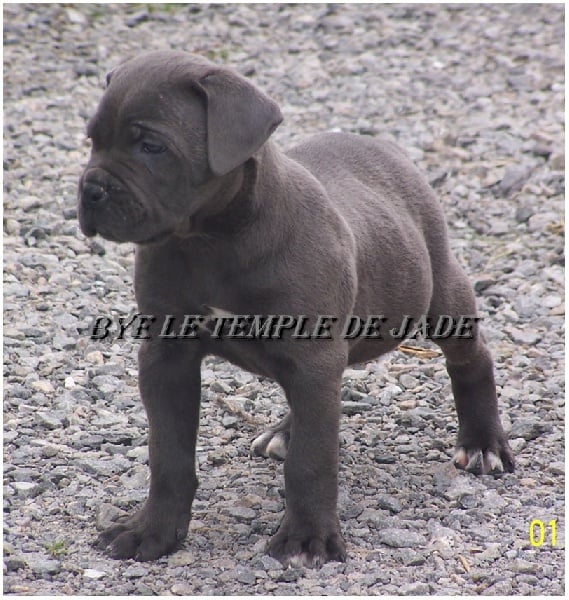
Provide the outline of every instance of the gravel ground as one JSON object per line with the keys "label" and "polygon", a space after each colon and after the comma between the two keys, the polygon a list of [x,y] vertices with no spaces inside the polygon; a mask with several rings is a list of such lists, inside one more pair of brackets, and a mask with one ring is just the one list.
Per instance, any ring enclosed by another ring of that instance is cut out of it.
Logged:
{"label": "gravel ground", "polygon": [[[532,594],[555,595],[564,593],[564,224],[564,7],[560,5],[215,5],[19,5],[4,5],[4,357],[4,592],[11,594]],[[346,564],[329,563],[320,570],[284,569],[262,551],[283,512],[282,464],[249,456],[250,441],[285,412],[281,389],[215,358],[203,364],[204,400],[198,456],[200,479],[189,536],[179,552],[150,564],[112,560],[90,546],[98,529],[144,500],[147,482],[147,428],[136,385],[136,342],[90,342],[84,331],[95,314],[123,315],[135,310],[132,289],[133,249],[101,240],[87,241],[78,230],[75,205],[77,179],[89,152],[84,127],[100,96],[106,72],[123,58],[149,49],[188,49],[239,68],[280,102],[286,119],[274,137],[285,147],[307,134],[333,129],[395,137],[428,175],[447,211],[453,248],[472,277],[496,365],[503,417],[517,457],[517,473],[497,478],[459,473],[449,464],[456,433],[456,419],[442,357],[399,351],[382,360],[346,372],[341,440],[340,511],[349,554]],[[545,523],[545,541],[539,548],[530,546],[529,525],[536,518]],[[556,520],[556,541],[551,536],[550,520]]]}

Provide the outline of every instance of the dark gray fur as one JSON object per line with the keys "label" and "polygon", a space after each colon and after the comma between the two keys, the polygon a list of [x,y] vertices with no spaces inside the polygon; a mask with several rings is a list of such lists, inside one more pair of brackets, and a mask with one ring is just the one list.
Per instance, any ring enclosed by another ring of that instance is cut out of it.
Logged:
{"label": "dark gray fur", "polygon": [[[340,323],[349,315],[387,315],[386,330],[399,325],[404,315],[473,315],[476,311],[471,285],[449,250],[445,221],[437,198],[405,154],[392,143],[340,133],[319,134],[284,155],[268,138],[282,120],[278,105],[236,72],[183,52],[153,52],[124,63],[111,73],[107,90],[87,130],[94,147],[80,183],[79,219],[83,233],[136,244],[135,292],[139,310],[162,321],[165,315],[200,314],[205,305],[235,314],[335,315]],[[142,342],[139,354],[139,386],[148,417],[151,480],[148,500],[136,514],[101,534],[98,544],[116,558],[154,559],[172,550],[187,534],[193,497],[196,490],[195,453],[200,401],[200,364],[206,354],[216,354],[247,370],[275,379],[283,387],[290,407],[288,418],[256,442],[256,452],[270,454],[271,441],[278,439],[285,459],[286,510],[278,531],[269,543],[268,552],[286,564],[317,565],[327,560],[344,560],[346,555],[337,515],[338,441],[341,375],[348,364],[363,362],[394,349],[400,340],[344,340],[335,324],[332,340],[211,340],[205,332],[198,340],[160,340],[152,329],[152,340]],[[480,472],[513,470],[514,460],[499,420],[492,360],[477,326],[473,339],[441,339],[460,421],[455,462],[461,467]]]}

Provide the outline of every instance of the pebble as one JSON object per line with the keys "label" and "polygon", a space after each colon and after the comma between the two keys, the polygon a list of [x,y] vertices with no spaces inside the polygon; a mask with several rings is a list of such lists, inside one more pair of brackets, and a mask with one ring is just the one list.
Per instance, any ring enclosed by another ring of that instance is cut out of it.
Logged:
{"label": "pebble", "polygon": [[402,386],[406,389],[413,389],[417,387],[418,383],[418,379],[412,376],[407,374],[404,374],[400,376],[399,381]]}
{"label": "pebble", "polygon": [[170,590],[174,595],[183,596],[191,596],[195,595],[195,591],[196,591],[194,586],[186,582],[179,582],[171,586]]}
{"label": "pebble", "polygon": [[427,596],[430,592],[430,587],[427,583],[417,582],[405,584],[400,587],[400,595],[405,596]]}
{"label": "pebble", "polygon": [[371,405],[366,402],[342,401],[342,412],[345,414],[350,416],[367,412],[371,409]]}
{"label": "pebble", "polygon": [[427,540],[423,535],[403,529],[393,528],[388,528],[380,531],[378,536],[379,542],[391,547],[400,548],[404,548],[408,547],[412,548],[424,546]]}
{"label": "pebble", "polygon": [[515,421],[512,425],[510,432],[510,436],[513,438],[522,438],[527,441],[535,439],[550,431],[551,431],[551,425],[527,418],[523,418]]}
{"label": "pebble", "polygon": [[250,523],[257,515],[256,511],[252,509],[245,507],[235,506],[227,509],[223,512],[228,515],[234,518],[239,522]]}
{"label": "pebble", "polygon": [[87,568],[89,569],[84,569],[83,574],[83,576],[89,579],[92,579],[97,580],[102,578],[106,576],[108,574],[104,571],[93,569],[91,569]]}
{"label": "pebble", "polygon": [[395,514],[401,512],[403,509],[401,502],[396,498],[383,495],[377,496],[377,507],[385,509]]}
{"label": "pebble", "polygon": [[27,565],[33,572],[42,576],[49,575],[49,576],[58,574],[61,569],[61,562],[57,560],[41,558],[34,556],[32,557],[26,558]]}
{"label": "pebble", "polygon": [[26,567],[27,563],[24,557],[16,556],[4,557],[4,563],[6,567],[7,571],[16,571]]}
{"label": "pebble", "polygon": [[524,184],[530,177],[530,170],[525,166],[509,165],[506,170],[503,178],[499,185],[499,190],[502,195],[506,197],[510,196],[513,192],[518,191],[522,188]]}
{"label": "pebble", "polygon": [[53,384],[48,380],[41,380],[32,382],[32,386],[34,390],[44,393],[51,393],[55,391]]}
{"label": "pebble", "polygon": [[135,565],[128,566],[123,572],[124,577],[129,578],[135,578],[144,577],[148,572],[146,568],[142,565]]}
{"label": "pebble", "polygon": [[12,483],[12,486],[16,491],[18,495],[24,498],[32,498],[36,496],[41,490],[41,489],[38,483],[25,481],[16,481]]}
{"label": "pebble", "polygon": [[[4,183],[4,340],[6,349],[4,494],[5,592],[17,595],[402,595],[564,595],[563,553],[550,548],[528,549],[527,526],[532,519],[564,515],[563,407],[564,217],[564,53],[563,7],[559,5],[474,4],[466,5],[329,4],[107,5],[5,4]],[[134,247],[82,236],[77,225],[77,180],[89,152],[84,130],[104,87],[105,72],[139,51],[170,47],[201,52],[248,75],[280,103],[285,118],[273,137],[285,149],[312,133],[338,129],[392,139],[405,148],[434,187],[448,220],[452,250],[471,277],[501,390],[500,406],[517,460],[516,474],[477,477],[456,470],[450,463],[458,425],[443,357],[395,351],[378,361],[350,367],[344,374],[339,481],[349,500],[340,503],[349,560],[315,569],[286,569],[265,553],[267,539],[276,532],[284,509],[283,464],[250,455],[251,440],[286,414],[285,395],[276,384],[209,356],[203,361],[201,418],[197,457],[199,481],[189,534],[177,552],[153,562],[116,561],[91,545],[98,531],[142,506],[148,492],[148,425],[138,390],[136,356],[139,345],[132,340],[95,341],[86,334],[94,315],[127,315],[136,312],[132,287]],[[457,563],[457,554],[472,562],[468,573]],[[47,549],[56,551],[61,540],[67,555],[52,557]],[[379,539],[392,529],[395,546]],[[435,547],[432,521],[442,528]],[[489,558],[475,566],[476,554]]]}
{"label": "pebble", "polygon": [[530,346],[533,346],[541,340],[542,336],[537,330],[529,328],[523,329],[519,329],[512,327],[509,329],[510,337],[514,342]]}
{"label": "pebble", "polygon": [[549,211],[533,214],[528,220],[528,230],[533,233],[540,232],[545,232],[546,227],[551,223],[556,222],[559,218],[559,214]]}

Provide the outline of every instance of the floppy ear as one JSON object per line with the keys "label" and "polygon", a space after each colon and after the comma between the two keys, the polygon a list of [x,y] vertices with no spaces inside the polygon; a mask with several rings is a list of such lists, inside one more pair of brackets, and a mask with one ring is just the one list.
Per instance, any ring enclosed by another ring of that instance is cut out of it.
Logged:
{"label": "floppy ear", "polygon": [[214,174],[218,176],[224,175],[243,163],[257,151],[281,122],[283,118],[278,105],[270,98],[241,76],[228,70],[217,70],[206,75],[198,81],[207,96],[207,146],[209,166]]}

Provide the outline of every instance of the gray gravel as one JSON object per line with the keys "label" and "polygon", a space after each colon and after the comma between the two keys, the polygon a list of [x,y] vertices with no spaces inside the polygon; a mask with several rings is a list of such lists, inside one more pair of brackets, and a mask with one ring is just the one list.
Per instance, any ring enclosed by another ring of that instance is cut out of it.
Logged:
{"label": "gray gravel", "polygon": [[[506,594],[563,594],[564,566],[564,229],[564,7],[560,5],[216,5],[19,5],[4,5],[4,357],[4,591],[9,594]],[[249,456],[250,441],[286,412],[281,389],[214,358],[203,364],[204,400],[198,456],[201,485],[188,538],[179,552],[150,564],[111,560],[90,546],[99,528],[145,499],[147,481],[147,428],[136,385],[136,342],[90,342],[84,331],[95,314],[124,315],[135,310],[132,291],[132,246],[86,240],[77,229],[75,203],[77,179],[89,151],[84,127],[100,96],[106,72],[123,58],[144,50],[170,47],[195,51],[238,68],[280,101],[286,120],[274,136],[285,148],[307,134],[333,129],[395,137],[429,176],[447,212],[454,251],[471,274],[496,364],[502,411],[517,456],[518,472],[497,479],[459,473],[449,463],[457,428],[443,359],[398,351],[386,359],[346,372],[341,440],[340,511],[349,553],[347,564],[328,563],[320,570],[284,569],[262,551],[283,512],[282,464]],[[557,545],[552,547],[549,527],[543,547],[530,547],[528,531],[531,520],[557,520]]]}

